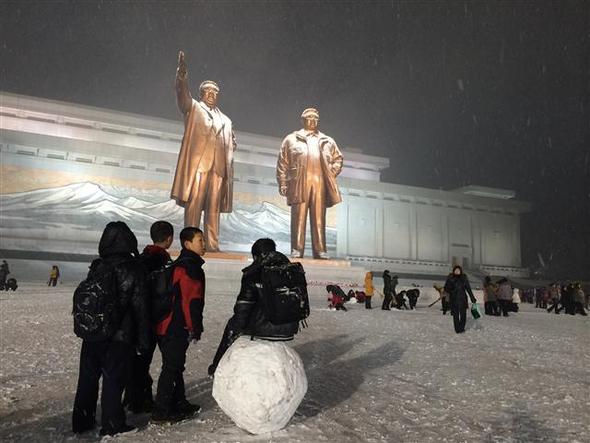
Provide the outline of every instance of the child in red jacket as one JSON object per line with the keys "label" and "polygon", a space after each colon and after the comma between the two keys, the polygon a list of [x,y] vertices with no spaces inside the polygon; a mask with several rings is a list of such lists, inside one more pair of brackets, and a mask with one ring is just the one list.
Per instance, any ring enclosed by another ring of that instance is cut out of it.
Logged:
{"label": "child in red jacket", "polygon": [[175,261],[172,281],[174,288],[173,308],[169,315],[156,325],[156,331],[158,344],[162,354],[162,369],[158,382],[155,408],[151,418],[152,422],[159,423],[179,421],[197,413],[200,409],[199,405],[194,405],[186,401],[183,375],[186,358],[186,352],[189,342],[200,340],[203,329],[203,313],[205,293],[205,276],[202,267],[204,261],[201,257],[205,251],[205,245],[202,231],[194,227],[185,227],[180,234],[180,239],[182,250],[179,258]]}

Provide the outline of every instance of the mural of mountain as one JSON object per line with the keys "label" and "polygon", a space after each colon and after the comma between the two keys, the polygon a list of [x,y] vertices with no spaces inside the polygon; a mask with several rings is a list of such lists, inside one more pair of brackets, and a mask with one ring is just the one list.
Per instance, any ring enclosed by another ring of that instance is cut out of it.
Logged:
{"label": "mural of mountain", "polygon": [[[118,220],[125,221],[137,235],[140,245],[150,243],[149,227],[156,220],[169,220],[178,232],[183,226],[183,209],[175,204],[166,191],[103,186],[93,183],[85,182],[65,186],[18,193],[0,195],[0,248],[6,249],[85,253],[95,251],[97,242],[104,227],[108,222]],[[222,215],[220,223],[221,248],[230,251],[249,251],[252,243],[258,238],[269,237],[275,240],[280,250],[288,252],[290,241],[290,212],[267,202],[250,205],[234,202],[234,212]],[[335,250],[336,229],[327,229],[327,239],[329,250]]]}

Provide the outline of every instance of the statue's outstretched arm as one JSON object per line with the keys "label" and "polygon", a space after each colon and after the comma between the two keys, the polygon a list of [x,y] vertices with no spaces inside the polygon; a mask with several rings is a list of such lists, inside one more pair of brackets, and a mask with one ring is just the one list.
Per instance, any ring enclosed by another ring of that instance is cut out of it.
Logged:
{"label": "statue's outstretched arm", "polygon": [[188,73],[183,50],[179,51],[178,60],[178,65],[176,73],[176,80],[175,82],[177,98],[177,106],[184,115],[189,112],[191,108],[193,100],[188,85]]}

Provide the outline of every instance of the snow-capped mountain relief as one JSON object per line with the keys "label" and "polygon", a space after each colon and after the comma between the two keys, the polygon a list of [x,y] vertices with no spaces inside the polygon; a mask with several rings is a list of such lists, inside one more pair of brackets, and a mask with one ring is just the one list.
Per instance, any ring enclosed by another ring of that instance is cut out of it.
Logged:
{"label": "snow-capped mountain relief", "polygon": [[[89,182],[84,182],[58,187],[0,195],[0,230],[3,248],[20,249],[17,239],[29,235],[40,240],[38,249],[44,251],[43,240],[80,242],[80,231],[96,231],[96,238],[108,222],[118,220],[125,221],[137,235],[140,242],[149,242],[149,227],[155,220],[169,220],[179,232],[183,224],[185,210],[171,200],[167,191],[159,189],[150,190],[107,186]],[[282,250],[288,250],[290,239],[290,212],[264,201],[256,204],[243,204],[235,201],[233,213],[221,214],[220,229],[221,245],[224,250],[248,251],[255,240],[262,237],[272,237]],[[336,230],[327,228],[328,248],[334,250],[336,241]]]}

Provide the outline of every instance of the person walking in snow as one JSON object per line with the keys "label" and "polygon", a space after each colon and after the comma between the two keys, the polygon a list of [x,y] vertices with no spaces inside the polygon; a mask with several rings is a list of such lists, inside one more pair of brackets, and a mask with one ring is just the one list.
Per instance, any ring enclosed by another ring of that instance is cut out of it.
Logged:
{"label": "person walking in snow", "polygon": [[444,290],[450,295],[450,301],[451,313],[453,317],[454,327],[456,333],[465,333],[466,315],[468,307],[468,302],[467,297],[469,297],[472,303],[476,303],[476,299],[471,289],[467,276],[464,274],[461,266],[457,265],[454,266],[451,274],[449,274],[445,283]]}

